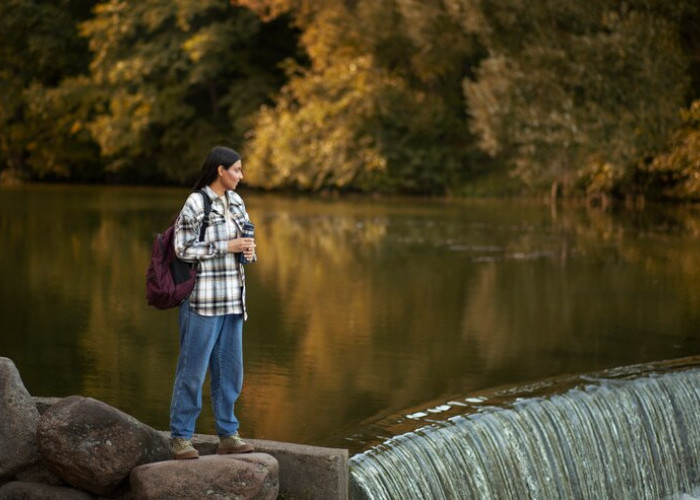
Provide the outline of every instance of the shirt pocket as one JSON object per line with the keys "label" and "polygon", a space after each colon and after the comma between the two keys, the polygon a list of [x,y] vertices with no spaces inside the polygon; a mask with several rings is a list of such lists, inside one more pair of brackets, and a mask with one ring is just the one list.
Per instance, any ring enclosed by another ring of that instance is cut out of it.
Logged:
{"label": "shirt pocket", "polygon": [[220,224],[225,224],[226,220],[223,214],[221,214],[213,210],[209,212],[208,219],[208,225],[212,227],[215,226],[222,225]]}
{"label": "shirt pocket", "polygon": [[219,241],[229,239],[229,232],[224,215],[212,210],[208,216],[208,223],[206,231],[206,240],[211,241]]}

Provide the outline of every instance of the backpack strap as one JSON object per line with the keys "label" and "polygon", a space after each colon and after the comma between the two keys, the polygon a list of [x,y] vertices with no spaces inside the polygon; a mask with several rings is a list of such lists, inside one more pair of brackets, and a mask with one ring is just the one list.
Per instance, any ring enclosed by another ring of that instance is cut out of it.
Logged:
{"label": "backpack strap", "polygon": [[200,228],[199,239],[200,242],[204,240],[205,232],[209,222],[209,214],[211,210],[211,200],[207,194],[202,190],[196,191],[201,195],[203,200],[204,206],[204,213],[205,215]]}

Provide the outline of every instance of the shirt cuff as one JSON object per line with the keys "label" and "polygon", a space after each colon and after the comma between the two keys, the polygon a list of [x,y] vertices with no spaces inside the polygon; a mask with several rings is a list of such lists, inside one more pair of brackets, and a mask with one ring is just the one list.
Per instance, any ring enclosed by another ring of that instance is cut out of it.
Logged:
{"label": "shirt cuff", "polygon": [[224,241],[220,241],[216,242],[216,246],[219,254],[224,254],[228,253],[228,242],[229,241],[225,240]]}

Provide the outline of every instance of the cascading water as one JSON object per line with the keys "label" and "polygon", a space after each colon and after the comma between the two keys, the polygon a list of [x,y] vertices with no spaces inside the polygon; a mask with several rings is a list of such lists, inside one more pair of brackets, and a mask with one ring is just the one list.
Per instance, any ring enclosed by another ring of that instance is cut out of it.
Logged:
{"label": "cascading water", "polygon": [[398,436],[351,458],[351,494],[354,499],[632,499],[694,498],[686,495],[700,484],[700,367],[627,379],[593,381],[561,394],[515,400],[507,407],[487,407],[474,414],[454,416]]}

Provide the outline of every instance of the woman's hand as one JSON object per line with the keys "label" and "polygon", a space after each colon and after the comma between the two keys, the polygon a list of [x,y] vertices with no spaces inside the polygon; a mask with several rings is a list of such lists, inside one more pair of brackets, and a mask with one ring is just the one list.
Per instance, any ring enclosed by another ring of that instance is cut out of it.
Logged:
{"label": "woman's hand", "polygon": [[243,253],[248,260],[252,260],[254,255],[256,246],[254,238],[236,238],[228,241],[228,249],[229,253]]}

